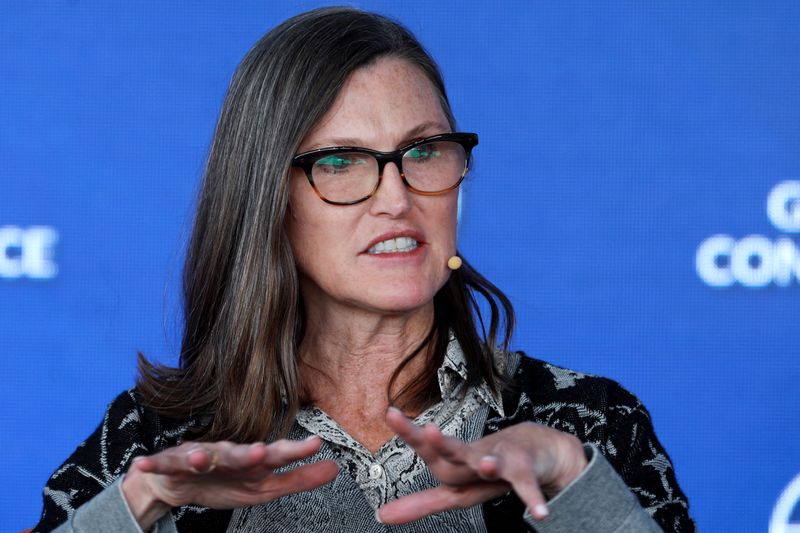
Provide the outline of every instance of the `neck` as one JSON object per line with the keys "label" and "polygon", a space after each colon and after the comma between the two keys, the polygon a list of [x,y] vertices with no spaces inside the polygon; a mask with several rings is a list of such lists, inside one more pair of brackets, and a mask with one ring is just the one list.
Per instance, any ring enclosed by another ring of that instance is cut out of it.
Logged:
{"label": "neck", "polygon": [[[373,453],[394,435],[394,431],[386,424],[385,418],[390,396],[401,390],[423,372],[429,352],[427,348],[421,350],[404,366],[392,382],[392,378],[404,360],[418,348],[427,335],[433,322],[433,302],[410,312],[386,314],[340,306],[334,308],[306,305],[306,331],[300,346],[300,366],[302,385],[310,395],[312,403],[324,411],[346,431]],[[415,408],[405,408],[406,413],[413,417],[419,413]]]}
{"label": "neck", "polygon": [[[340,310],[326,313],[319,310],[308,313],[304,338],[300,346],[301,374],[306,390],[312,391],[314,403],[318,405],[337,402],[341,405],[359,403],[372,406],[382,414],[388,406],[387,389],[394,373],[407,356],[418,348],[428,333],[433,321],[433,303],[424,307],[404,314],[381,315],[356,309]],[[392,392],[400,390],[420,373],[425,365],[427,350],[422,350],[402,370],[393,384]]]}

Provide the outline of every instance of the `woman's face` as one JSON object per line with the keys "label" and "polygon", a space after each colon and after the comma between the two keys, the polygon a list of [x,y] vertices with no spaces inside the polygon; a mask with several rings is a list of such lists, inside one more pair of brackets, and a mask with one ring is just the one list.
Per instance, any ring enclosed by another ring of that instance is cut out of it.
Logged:
{"label": "woman's face", "polygon": [[[407,312],[428,305],[448,278],[447,259],[455,253],[455,243],[458,189],[436,196],[422,196],[412,193],[404,186],[397,167],[391,163],[385,166],[380,186],[372,197],[358,204],[341,206],[327,204],[317,197],[301,169],[292,168],[287,230],[300,275],[301,287],[306,304],[317,310],[345,306],[381,313]],[[385,58],[352,74],[329,111],[301,143],[300,152],[319,148],[344,145],[391,151],[418,139],[451,131],[433,85],[420,70],[403,60]],[[413,238],[417,246],[405,239],[393,242],[413,249],[394,253],[376,253],[375,245],[399,238]]]}

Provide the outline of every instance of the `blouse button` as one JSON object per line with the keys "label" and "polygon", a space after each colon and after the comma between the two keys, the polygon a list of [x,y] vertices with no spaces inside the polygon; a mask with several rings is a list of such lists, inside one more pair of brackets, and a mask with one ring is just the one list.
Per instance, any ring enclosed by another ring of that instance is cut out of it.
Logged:
{"label": "blouse button", "polygon": [[374,480],[379,479],[383,474],[383,467],[379,464],[375,463],[370,466],[369,471],[369,477]]}

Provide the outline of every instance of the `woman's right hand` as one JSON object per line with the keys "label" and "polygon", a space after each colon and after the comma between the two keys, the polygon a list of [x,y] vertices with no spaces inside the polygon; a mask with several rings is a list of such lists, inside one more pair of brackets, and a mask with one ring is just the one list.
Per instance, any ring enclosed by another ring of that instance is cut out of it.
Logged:
{"label": "woman's right hand", "polygon": [[313,489],[332,481],[340,468],[334,461],[326,460],[304,465],[283,473],[274,473],[275,469],[312,455],[320,449],[321,441],[317,436],[301,441],[279,440],[269,444],[259,443],[244,445],[227,442],[188,442],[153,455],[136,457],[123,480],[121,489],[135,518],[143,530],[147,530],[164,514],[172,508],[191,503],[215,509],[227,509],[254,505],[276,499],[289,494]]}

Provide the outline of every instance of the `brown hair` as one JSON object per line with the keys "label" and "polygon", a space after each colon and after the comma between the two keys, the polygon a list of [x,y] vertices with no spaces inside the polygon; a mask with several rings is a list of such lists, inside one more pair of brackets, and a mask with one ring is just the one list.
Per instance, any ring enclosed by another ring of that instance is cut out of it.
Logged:
{"label": "brown hair", "polygon": [[[411,33],[400,24],[382,16],[350,8],[323,8],[294,16],[268,33],[248,52],[234,74],[221,111],[207,161],[183,274],[184,331],[178,368],[150,364],[140,353],[138,388],[146,404],[167,417],[206,415],[210,421],[203,429],[205,439],[248,442],[273,438],[287,430],[302,400],[297,354],[304,327],[297,272],[284,225],[287,210],[290,161],[304,137],[329,109],[350,73],[386,55],[403,59],[418,67],[429,78],[440,96],[442,108],[455,130],[455,124],[438,66]],[[484,379],[494,388],[499,386],[492,359],[495,345],[507,348],[515,317],[509,300],[466,262],[434,297],[434,323],[426,340],[403,364],[428,347],[425,371],[392,399],[402,405],[426,405],[438,399],[437,369],[442,363],[451,330],[460,343],[468,364],[470,384]],[[486,299],[491,315],[487,331],[474,293]]]}

